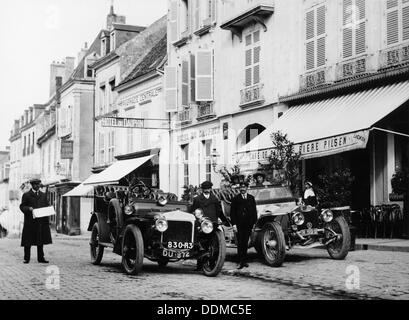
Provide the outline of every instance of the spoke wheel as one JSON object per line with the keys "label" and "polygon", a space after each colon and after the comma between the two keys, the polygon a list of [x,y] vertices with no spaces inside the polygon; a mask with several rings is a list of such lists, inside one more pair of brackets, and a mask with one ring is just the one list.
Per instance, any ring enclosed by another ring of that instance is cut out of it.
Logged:
{"label": "spoke wheel", "polygon": [[138,274],[142,269],[143,262],[144,252],[143,238],[140,230],[137,226],[133,225],[128,225],[125,230],[122,242],[122,264],[127,274],[134,275]]}
{"label": "spoke wheel", "polygon": [[325,232],[327,241],[332,240],[327,246],[327,250],[329,254],[332,259],[340,260],[344,259],[347,255],[349,251],[350,245],[350,232],[349,227],[344,217],[341,216],[334,218],[331,222],[326,224],[326,229],[330,229]]}
{"label": "spoke wheel", "polygon": [[281,266],[283,264],[285,256],[285,241],[284,234],[282,230],[281,225],[276,222],[271,222],[265,224],[261,232],[260,238],[261,244],[260,244],[265,262],[270,266],[277,267]]}
{"label": "spoke wheel", "polygon": [[208,247],[208,253],[203,259],[203,273],[207,276],[212,277],[217,276],[220,272],[224,264],[226,253],[226,245],[224,235],[222,231],[216,229],[210,236]]}
{"label": "spoke wheel", "polygon": [[93,226],[91,234],[90,245],[90,252],[91,260],[92,264],[97,265],[101,263],[103,256],[104,251],[104,247],[99,244],[99,227],[97,221]]}

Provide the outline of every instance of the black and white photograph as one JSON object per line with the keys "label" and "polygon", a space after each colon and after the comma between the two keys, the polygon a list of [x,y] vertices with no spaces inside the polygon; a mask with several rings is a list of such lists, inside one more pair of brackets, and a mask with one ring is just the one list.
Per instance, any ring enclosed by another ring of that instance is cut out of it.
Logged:
{"label": "black and white photograph", "polygon": [[226,315],[254,319],[260,315],[256,302],[316,300],[409,300],[409,0],[1,0],[0,9],[0,301],[126,300],[155,302],[148,311],[152,319],[197,317],[221,319]]}

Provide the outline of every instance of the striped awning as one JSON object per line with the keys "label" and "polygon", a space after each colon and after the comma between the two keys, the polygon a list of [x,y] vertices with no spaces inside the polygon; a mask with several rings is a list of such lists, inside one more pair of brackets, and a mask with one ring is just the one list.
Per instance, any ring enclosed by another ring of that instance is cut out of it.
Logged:
{"label": "striped awning", "polygon": [[267,159],[273,149],[271,138],[271,133],[280,131],[288,135],[289,140],[295,143],[301,149],[301,154],[304,159],[326,156],[347,151],[366,148],[370,130],[374,125],[409,100],[409,80],[368,90],[362,91],[318,101],[299,105],[290,108],[281,118],[276,121],[266,130],[249,143],[237,151],[237,158],[241,161],[258,161]]}

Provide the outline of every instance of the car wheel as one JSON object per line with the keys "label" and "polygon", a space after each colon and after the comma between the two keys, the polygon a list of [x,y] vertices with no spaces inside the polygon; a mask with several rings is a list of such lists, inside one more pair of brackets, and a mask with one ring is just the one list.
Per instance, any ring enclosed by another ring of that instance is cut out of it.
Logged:
{"label": "car wheel", "polygon": [[222,231],[218,230],[212,233],[209,241],[208,250],[208,256],[204,257],[203,264],[203,270],[202,268],[204,274],[209,277],[213,277],[217,276],[220,272],[224,264],[226,253],[226,245],[224,235]]}
{"label": "car wheel", "polygon": [[132,275],[136,275],[142,270],[144,254],[144,246],[142,234],[140,230],[137,226],[133,225],[128,225],[125,230],[124,235],[122,241],[122,264],[127,274]]}
{"label": "car wheel", "polygon": [[[331,222],[326,224],[325,228],[331,230],[337,234],[337,238],[333,241],[327,245],[327,250],[331,258],[336,260],[340,260],[344,259],[347,255],[349,251],[350,245],[351,240],[349,227],[344,217],[340,216],[334,218]],[[327,237],[331,235],[329,231],[326,232]]]}
{"label": "car wheel", "polygon": [[93,225],[92,229],[90,243],[90,250],[91,260],[92,264],[97,265],[101,263],[103,256],[104,251],[104,247],[103,246],[99,244],[99,234],[100,236],[98,222],[97,222]]}
{"label": "car wheel", "polygon": [[262,230],[260,236],[261,243],[260,244],[261,250],[265,261],[267,265],[274,267],[278,267],[282,265],[284,261],[285,255],[285,238],[280,224],[276,222],[269,222],[264,225]]}

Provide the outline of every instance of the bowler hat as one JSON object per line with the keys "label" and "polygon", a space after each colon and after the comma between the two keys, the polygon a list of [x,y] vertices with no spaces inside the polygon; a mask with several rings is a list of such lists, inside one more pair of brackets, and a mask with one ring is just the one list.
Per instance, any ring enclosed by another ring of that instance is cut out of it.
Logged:
{"label": "bowler hat", "polygon": [[211,189],[213,187],[213,183],[210,182],[210,181],[206,181],[201,184],[201,189]]}

